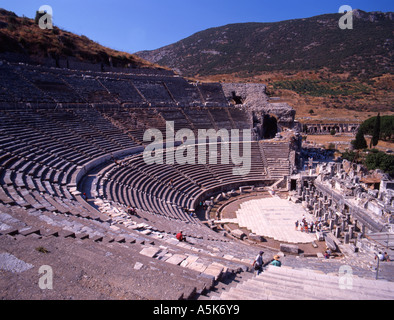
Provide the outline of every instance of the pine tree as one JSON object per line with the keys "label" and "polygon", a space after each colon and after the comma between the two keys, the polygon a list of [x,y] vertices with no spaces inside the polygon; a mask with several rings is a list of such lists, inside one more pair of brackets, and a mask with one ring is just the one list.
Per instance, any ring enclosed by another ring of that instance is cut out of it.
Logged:
{"label": "pine tree", "polygon": [[378,143],[380,135],[380,125],[381,127],[380,120],[380,114],[379,112],[376,118],[373,131],[373,135],[370,144],[370,148],[372,148],[372,146],[376,146]]}
{"label": "pine tree", "polygon": [[358,130],[355,140],[354,140],[351,142],[354,148],[355,149],[359,150],[360,149],[366,149],[367,147],[367,143],[364,137],[362,130]]}

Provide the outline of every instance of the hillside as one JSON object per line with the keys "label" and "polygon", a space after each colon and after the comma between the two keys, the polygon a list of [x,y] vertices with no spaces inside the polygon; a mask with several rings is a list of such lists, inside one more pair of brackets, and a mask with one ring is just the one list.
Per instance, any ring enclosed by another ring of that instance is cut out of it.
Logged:
{"label": "hillside", "polygon": [[238,74],[246,76],[256,75],[262,72],[308,70],[316,70],[327,67],[331,72],[348,72],[356,74],[363,73],[368,77],[381,75],[392,70],[393,38],[393,13],[367,13],[359,10],[354,14],[353,25],[353,30],[342,30],[337,26],[341,14],[327,14],[304,19],[300,19],[271,23],[247,23],[233,24],[201,31],[176,43],[156,50],[137,52],[139,56],[150,61],[178,69],[186,76],[203,76],[221,74]]}
{"label": "hillside", "polygon": [[[341,14],[328,14],[308,18],[269,23],[244,23],[227,25],[202,31],[171,45],[151,51],[138,52],[137,55],[149,61],[173,68],[184,76],[210,81],[235,82],[259,82],[267,84],[268,94],[291,104],[297,109],[298,119],[304,121],[330,121],[339,117],[353,121],[363,120],[379,112],[386,113],[394,112],[393,79],[393,54],[394,50],[393,29],[393,13],[368,13],[354,9],[353,30],[342,30],[337,26]],[[315,110],[313,116],[308,113],[311,109]]]}
{"label": "hillside", "polygon": [[47,29],[45,30],[40,29],[33,19],[18,16],[12,12],[0,8],[0,55],[11,57],[15,57],[22,60],[27,57],[36,62],[42,62],[49,59],[57,60],[62,59],[74,59],[79,62],[108,65],[115,67],[150,68],[160,68],[158,65],[148,62],[141,58],[131,54],[114,50],[103,46],[93,41],[82,35],[77,35],[54,26],[52,30]]}

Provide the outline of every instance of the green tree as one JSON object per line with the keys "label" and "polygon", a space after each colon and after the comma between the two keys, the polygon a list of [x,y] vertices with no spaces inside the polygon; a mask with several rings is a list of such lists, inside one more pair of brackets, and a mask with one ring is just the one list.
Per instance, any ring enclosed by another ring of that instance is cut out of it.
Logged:
{"label": "green tree", "polygon": [[352,151],[350,151],[346,150],[343,154],[342,152],[342,158],[347,160],[351,162],[357,162],[357,160],[358,156],[356,152]]}
{"label": "green tree", "polygon": [[362,131],[360,130],[358,130],[355,140],[352,140],[351,142],[354,148],[355,149],[359,150],[360,149],[366,149],[367,147],[367,143],[364,137],[364,135]]}
{"label": "green tree", "polygon": [[[390,141],[394,141],[393,136],[394,138],[394,115],[387,115],[385,116],[381,116],[380,119],[380,135],[379,139],[381,140]],[[376,121],[376,117],[371,117],[363,122],[360,127],[360,129],[364,134],[373,135],[374,130]]]}
{"label": "green tree", "polygon": [[380,135],[380,126],[381,128],[380,119],[380,113],[378,113],[377,117],[376,117],[374,126],[373,131],[373,135],[370,144],[370,148],[372,148],[372,146],[376,146],[378,143]]}
{"label": "green tree", "polygon": [[372,170],[379,169],[387,173],[392,177],[394,177],[394,155],[389,155],[375,149],[373,149],[367,156],[365,160],[365,164],[368,170]]}

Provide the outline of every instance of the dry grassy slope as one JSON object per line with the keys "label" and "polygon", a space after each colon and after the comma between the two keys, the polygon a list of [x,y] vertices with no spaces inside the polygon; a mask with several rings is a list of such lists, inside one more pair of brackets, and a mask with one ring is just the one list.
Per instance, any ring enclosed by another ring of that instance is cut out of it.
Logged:
{"label": "dry grassy slope", "polygon": [[[382,115],[394,114],[394,76],[390,74],[371,79],[367,82],[351,77],[348,73],[334,74],[325,69],[316,71],[282,72],[278,71],[276,72],[264,73],[248,78],[225,74],[203,77],[199,77],[199,81],[230,82],[252,82],[263,83],[267,85],[267,90],[270,96],[280,98],[280,101],[287,102],[296,109],[296,119],[303,123],[336,122],[361,122],[373,116],[376,116],[378,111]],[[323,84],[326,83],[334,87],[333,83],[342,82],[354,87],[360,85],[364,86],[370,90],[368,94],[358,92],[351,94],[344,94],[321,96],[314,96],[307,93],[299,93],[294,90],[280,89],[274,88],[274,84],[280,81],[284,81],[307,80],[318,81]],[[308,113],[311,109],[315,112],[312,114]]]}
{"label": "dry grassy slope", "polygon": [[114,50],[103,46],[93,41],[82,35],[80,36],[64,30],[59,29],[55,25],[52,30],[47,29],[43,30],[31,19],[24,17],[18,17],[13,13],[0,8],[0,53],[7,52],[26,54],[30,57],[37,60],[48,57],[53,58],[62,58],[73,57],[85,62],[109,64],[110,57],[114,67],[125,67],[130,66],[140,68],[163,68],[158,65],[131,54]]}
{"label": "dry grassy slope", "polygon": [[[272,23],[240,23],[204,30],[168,46],[150,51],[136,53],[145,59],[175,68],[183,75],[197,78],[201,80],[239,82],[261,82],[267,84],[270,95],[280,97],[294,106],[297,111],[297,118],[305,122],[328,121],[334,118],[349,121],[363,120],[378,113],[385,114],[394,113],[393,86],[393,13],[369,12],[354,9],[353,30],[342,30],[337,27],[340,14],[328,14],[302,19],[297,19]],[[315,112],[312,118],[308,112],[311,108]]]}

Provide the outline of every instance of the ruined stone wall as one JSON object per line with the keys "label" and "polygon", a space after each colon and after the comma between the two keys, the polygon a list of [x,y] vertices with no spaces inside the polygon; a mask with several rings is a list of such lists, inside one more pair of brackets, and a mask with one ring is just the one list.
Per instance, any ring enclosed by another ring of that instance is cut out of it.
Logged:
{"label": "ruined stone wall", "polygon": [[233,91],[236,96],[240,97],[242,102],[242,107],[259,116],[263,114],[270,114],[276,117],[279,125],[286,127],[292,128],[294,124],[295,114],[295,110],[291,106],[286,103],[270,103],[269,98],[266,93],[266,87],[264,84],[248,83],[223,83],[222,85],[225,95],[230,102],[233,96]]}

